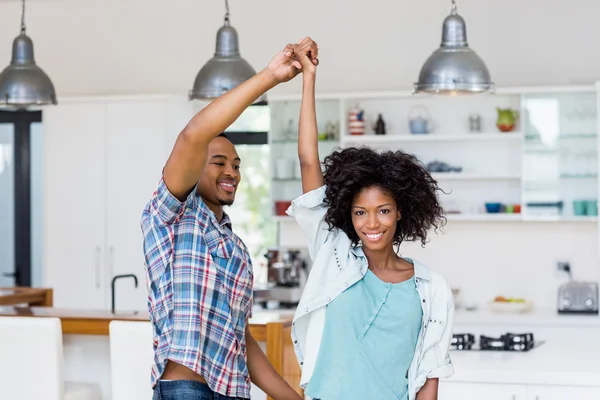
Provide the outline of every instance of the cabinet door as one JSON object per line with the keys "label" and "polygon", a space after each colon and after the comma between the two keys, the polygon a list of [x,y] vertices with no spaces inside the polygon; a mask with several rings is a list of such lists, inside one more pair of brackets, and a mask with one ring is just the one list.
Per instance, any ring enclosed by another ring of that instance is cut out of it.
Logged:
{"label": "cabinet door", "polygon": [[45,109],[43,115],[44,155],[44,186],[43,285],[54,289],[54,307],[89,309],[103,309],[106,304],[106,273],[102,256],[105,242],[105,126],[106,108],[104,104],[94,103],[79,104],[63,104]]}
{"label": "cabinet door", "polygon": [[574,399],[581,400],[596,400],[600,399],[600,387],[573,387],[549,385],[532,385],[528,387],[528,400],[570,400]]}
{"label": "cabinet door", "polygon": [[489,384],[440,381],[438,398],[441,400],[479,400],[483,399],[488,400],[527,400],[527,387],[523,385]]}
{"label": "cabinet door", "polygon": [[[166,160],[165,155],[165,112],[166,106],[164,101],[126,101],[110,103],[107,108],[107,245],[106,260],[109,272],[107,285],[115,275],[134,274],[139,282],[136,289],[132,277],[116,280],[114,292],[116,310],[147,310],[147,293],[144,270],[143,239],[140,224],[142,211],[156,187]],[[109,296],[113,295],[110,288]]]}

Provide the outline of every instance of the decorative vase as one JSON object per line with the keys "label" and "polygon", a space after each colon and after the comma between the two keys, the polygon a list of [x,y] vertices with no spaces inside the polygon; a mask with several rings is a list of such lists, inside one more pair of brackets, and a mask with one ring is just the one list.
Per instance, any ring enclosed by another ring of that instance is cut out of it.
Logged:
{"label": "decorative vase", "polygon": [[512,131],[515,127],[518,116],[518,111],[510,109],[511,108],[505,109],[497,108],[498,115],[496,124],[499,130],[503,132],[508,132]]}

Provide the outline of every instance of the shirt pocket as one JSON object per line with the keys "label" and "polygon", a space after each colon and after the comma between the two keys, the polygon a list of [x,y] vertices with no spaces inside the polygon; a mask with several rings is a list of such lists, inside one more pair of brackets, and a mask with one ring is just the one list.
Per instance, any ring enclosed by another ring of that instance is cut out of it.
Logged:
{"label": "shirt pocket", "polygon": [[430,349],[436,345],[441,341],[444,331],[446,327],[446,317],[445,315],[442,317],[431,316],[428,321],[426,327],[424,339],[423,350],[424,352]]}
{"label": "shirt pocket", "polygon": [[225,235],[221,235],[218,231],[214,230],[216,231],[207,234],[205,238],[208,249],[212,256],[218,258],[229,259],[232,255],[234,247],[234,243],[230,238]]}

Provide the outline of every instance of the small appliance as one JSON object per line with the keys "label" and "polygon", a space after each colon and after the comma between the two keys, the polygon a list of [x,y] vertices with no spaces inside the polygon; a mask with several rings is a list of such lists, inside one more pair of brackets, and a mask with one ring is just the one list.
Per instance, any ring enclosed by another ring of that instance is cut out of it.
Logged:
{"label": "small appliance", "polygon": [[560,286],[558,290],[557,306],[559,314],[598,314],[598,300],[599,298],[598,283],[581,281],[571,281]]}

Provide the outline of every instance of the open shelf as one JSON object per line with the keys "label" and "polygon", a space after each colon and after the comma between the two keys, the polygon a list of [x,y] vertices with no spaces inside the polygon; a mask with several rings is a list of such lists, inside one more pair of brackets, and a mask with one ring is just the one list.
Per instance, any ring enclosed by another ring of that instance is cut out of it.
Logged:
{"label": "open shelf", "polygon": [[[593,223],[597,222],[597,217],[593,216],[584,216],[580,217],[576,216],[567,217],[555,216],[526,216],[522,214],[515,213],[479,214],[451,214],[446,215],[448,222],[456,221],[469,222],[553,222],[576,223]],[[295,222],[295,220],[288,216],[272,216],[276,221],[283,222]]]}
{"label": "open shelf", "polygon": [[439,133],[425,134],[398,134],[376,135],[345,135],[341,141],[345,143],[362,144],[392,143],[411,142],[425,142],[436,141],[440,142],[465,141],[519,141],[523,140],[523,135],[519,132],[501,133],[503,132],[490,132],[488,133],[474,133],[452,134]]}
{"label": "open shelf", "polygon": [[438,181],[447,180],[482,180],[486,181],[495,180],[520,180],[521,176],[518,174],[500,175],[486,174],[455,172],[449,172],[445,173],[435,172],[430,174],[434,179]]}

